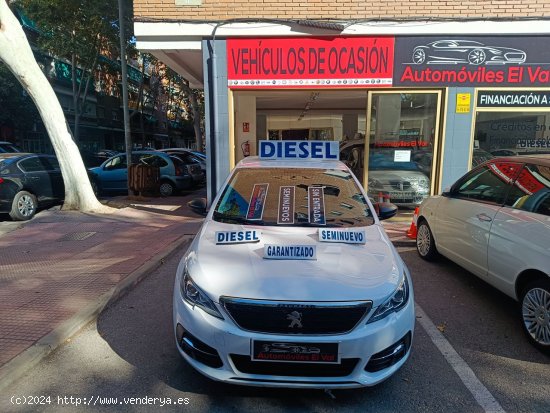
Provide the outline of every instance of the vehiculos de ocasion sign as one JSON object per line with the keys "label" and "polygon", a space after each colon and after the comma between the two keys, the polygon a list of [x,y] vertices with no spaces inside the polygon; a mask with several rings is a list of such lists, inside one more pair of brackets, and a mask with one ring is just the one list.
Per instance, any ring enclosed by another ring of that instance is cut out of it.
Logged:
{"label": "vehiculos de ocasion sign", "polygon": [[264,88],[313,87],[317,88],[330,87],[367,87],[391,86],[393,77],[394,37],[342,37],[320,38],[302,38],[227,39],[228,86],[232,88]]}
{"label": "vehiculos de ocasion sign", "polygon": [[394,85],[405,86],[550,86],[550,48],[547,44],[547,37],[519,36],[514,37],[504,36],[494,37],[446,36],[442,35],[437,37],[406,37],[396,38],[395,57]]}

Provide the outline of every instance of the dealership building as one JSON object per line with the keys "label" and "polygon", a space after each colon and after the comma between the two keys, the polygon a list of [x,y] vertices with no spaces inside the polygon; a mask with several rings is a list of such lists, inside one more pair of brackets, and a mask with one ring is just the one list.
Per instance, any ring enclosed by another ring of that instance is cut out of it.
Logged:
{"label": "dealership building", "polygon": [[[348,164],[370,192],[378,191],[379,178],[387,171],[388,180],[384,192],[392,201],[415,204],[419,195],[437,194],[478,163],[497,155],[550,153],[550,2],[543,0],[381,1],[371,4],[360,1],[279,1],[134,0],[134,28],[138,49],[151,53],[189,80],[191,87],[204,89],[206,120],[205,136],[208,159],[208,195],[211,200],[233,166],[246,155],[257,155],[258,140],[332,140],[340,142],[340,157]],[[418,185],[424,185],[425,191],[417,192]]]}

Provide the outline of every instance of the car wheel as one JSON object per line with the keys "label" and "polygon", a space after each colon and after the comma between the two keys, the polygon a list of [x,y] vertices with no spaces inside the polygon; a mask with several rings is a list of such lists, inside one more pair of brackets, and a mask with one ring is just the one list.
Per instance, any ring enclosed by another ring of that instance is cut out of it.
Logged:
{"label": "car wheel", "polygon": [[480,49],[473,49],[468,55],[468,60],[471,64],[475,65],[479,65],[483,63],[486,59],[486,55],[484,51]]}
{"label": "car wheel", "polygon": [[167,181],[162,181],[160,185],[160,195],[164,197],[168,197],[173,195],[175,191],[175,187],[174,186],[171,182]]}
{"label": "car wheel", "polygon": [[36,196],[26,191],[19,191],[15,196],[12,203],[12,208],[9,214],[12,219],[15,220],[22,221],[31,219],[36,213],[37,207],[37,201]]}
{"label": "car wheel", "polygon": [[91,179],[90,182],[92,189],[96,197],[100,195],[101,192],[100,189],[98,182],[94,179]]}
{"label": "car wheel", "polygon": [[418,254],[419,252],[420,257],[428,261],[431,261],[437,258],[438,254],[432,232],[428,224],[425,220],[419,222],[417,229],[416,243]]}
{"label": "car wheel", "polygon": [[418,48],[414,49],[412,57],[413,63],[417,64],[421,64],[425,62],[426,56],[425,50],[421,48]]}
{"label": "car wheel", "polygon": [[522,323],[523,329],[529,339],[534,345],[545,353],[550,354],[550,279],[540,279],[530,283],[523,291],[520,298]]}

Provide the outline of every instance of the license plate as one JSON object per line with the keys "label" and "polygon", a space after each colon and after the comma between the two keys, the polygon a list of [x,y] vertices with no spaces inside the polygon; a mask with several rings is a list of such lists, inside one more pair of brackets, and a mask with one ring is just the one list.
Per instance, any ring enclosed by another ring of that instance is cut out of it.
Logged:
{"label": "license plate", "polygon": [[340,359],[338,349],[338,343],[308,343],[288,342],[258,341],[254,340],[252,344],[251,360],[255,361],[282,362],[336,364],[340,363]]}
{"label": "license plate", "polygon": [[407,199],[414,198],[415,194],[414,192],[390,192],[390,203],[393,198],[400,199]]}

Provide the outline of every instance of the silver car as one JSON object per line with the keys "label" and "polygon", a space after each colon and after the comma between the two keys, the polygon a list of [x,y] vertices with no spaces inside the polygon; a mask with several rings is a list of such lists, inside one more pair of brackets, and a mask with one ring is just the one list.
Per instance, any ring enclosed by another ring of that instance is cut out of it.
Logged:
{"label": "silver car", "polygon": [[[401,207],[416,207],[430,194],[430,179],[416,161],[400,162],[394,162],[394,149],[371,149],[369,156],[369,175],[367,192],[369,196],[377,201],[381,198]],[[343,144],[340,149],[340,158],[361,181],[364,169],[364,140],[352,140]]]}
{"label": "silver car", "polygon": [[550,354],[550,155],[530,155],[491,159],[466,174],[441,195],[430,197],[423,202],[419,212],[416,244],[419,255],[426,260],[432,260],[439,254],[443,255],[494,286],[520,303],[518,313],[526,336],[536,347]]}

